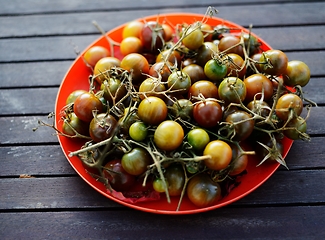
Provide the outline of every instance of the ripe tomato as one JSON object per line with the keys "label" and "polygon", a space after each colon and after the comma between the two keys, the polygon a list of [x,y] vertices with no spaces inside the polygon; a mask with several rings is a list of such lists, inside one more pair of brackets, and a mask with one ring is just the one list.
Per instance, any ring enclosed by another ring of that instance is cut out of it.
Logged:
{"label": "ripe tomato", "polygon": [[70,104],[74,103],[75,99],[80,95],[88,91],[82,90],[74,90],[76,91],[71,92],[67,98],[66,101],[67,106],[69,104]]}
{"label": "ripe tomato", "polygon": [[234,134],[232,139],[236,141],[242,141],[246,139],[250,136],[254,129],[254,126],[255,122],[251,115],[248,113],[244,111],[238,110],[228,115],[225,121],[233,124],[233,129],[235,134]]}
{"label": "ripe tomato", "polygon": [[279,50],[273,49],[269,50],[268,50],[262,54],[259,63],[260,61],[260,67],[262,72],[268,74],[272,75],[276,75],[276,76],[284,74],[286,72],[288,61],[288,59],[285,53]]}
{"label": "ripe tomato", "polygon": [[153,96],[149,96],[140,102],[138,109],[138,115],[141,120],[145,123],[151,125],[157,125],[159,124],[166,119],[168,111],[166,103],[161,99],[157,97]]}
{"label": "ripe tomato", "polygon": [[251,110],[253,112],[263,117],[267,117],[269,114],[271,110],[271,109],[268,103],[264,101],[258,100],[253,100],[247,104],[247,108]]}
{"label": "ripe tomato", "polygon": [[149,75],[155,78],[158,78],[158,80],[161,76],[161,82],[167,82],[168,78],[171,73],[169,66],[172,66],[172,63],[168,62],[166,63],[162,61],[161,62],[157,62],[152,65],[149,70]]}
{"label": "ripe tomato", "polygon": [[202,45],[204,41],[204,36],[200,28],[198,28],[197,24],[194,24],[193,26],[189,28],[185,33],[184,31],[185,36],[182,41],[183,45],[191,50],[195,50],[202,46]]}
{"label": "ripe tomato", "polygon": [[174,121],[170,120],[166,120],[159,124],[154,134],[154,142],[158,148],[162,149],[160,150],[171,151],[176,150],[183,142],[184,135],[184,131],[181,125],[178,123]]}
{"label": "ripe tomato", "polygon": [[294,86],[299,85],[303,87],[308,84],[308,83],[310,79],[310,70],[307,64],[301,61],[295,60],[288,62],[287,68],[283,78],[285,85],[290,86]]}
{"label": "ripe tomato", "polygon": [[142,81],[145,77],[146,76],[144,75],[149,73],[149,64],[146,58],[142,55],[138,53],[131,53],[125,56],[122,58],[120,67],[124,69],[131,73],[132,79],[134,82],[138,82]]}
{"label": "ripe tomato", "polygon": [[205,65],[204,68],[204,72],[207,77],[212,81],[217,82],[221,81],[227,74],[228,69],[227,65],[214,59],[210,59]]}
{"label": "ripe tomato", "polygon": [[175,65],[179,67],[181,63],[181,55],[179,51],[175,50],[171,51],[173,50],[168,49],[168,50],[161,51],[157,56],[156,58],[156,62],[165,62],[167,61],[171,63],[170,67],[171,66]]}
{"label": "ripe tomato", "polygon": [[172,89],[170,90],[175,90],[180,94],[186,94],[191,86],[191,80],[188,74],[180,70],[172,72],[168,78],[167,85],[168,83],[168,88]]}
{"label": "ripe tomato", "polygon": [[143,47],[145,51],[152,52],[158,52],[159,49],[161,49],[164,43],[165,35],[164,29],[162,28],[161,24],[155,21],[148,21],[150,22],[146,22],[141,31],[140,35],[140,39],[142,42]]}
{"label": "ripe tomato", "polygon": [[144,23],[140,21],[135,20],[128,23],[124,26],[122,33],[122,37],[123,39],[127,37],[134,36],[132,37],[137,37],[139,38],[143,27],[144,25]]}
{"label": "ripe tomato", "polygon": [[231,167],[229,172],[229,176],[234,176],[239,174],[246,170],[246,168],[248,164],[248,156],[247,154],[243,154],[241,153],[239,148],[235,145],[231,145],[233,151],[232,152],[232,160],[230,164]]}
{"label": "ripe tomato", "polygon": [[294,118],[294,115],[299,116],[301,113],[303,109],[303,102],[301,98],[297,95],[292,93],[288,93],[281,96],[278,100],[275,108],[276,110],[276,115],[281,119],[285,121],[288,119],[290,114],[294,114],[293,116]]}
{"label": "ripe tomato", "polygon": [[203,151],[206,146],[210,141],[210,138],[207,132],[203,129],[199,128],[195,128],[195,129],[190,130],[187,135],[187,139],[188,143],[192,146],[195,151]]}
{"label": "ripe tomato", "polygon": [[136,37],[131,36],[123,39],[120,44],[120,52],[125,56],[131,53],[141,53],[143,48],[142,43],[140,39]]}
{"label": "ripe tomato", "polygon": [[229,34],[221,38],[218,45],[219,51],[225,53],[234,53],[239,55],[244,58],[243,47],[240,43],[240,38],[236,36]]}
{"label": "ripe tomato", "polygon": [[89,128],[89,134],[93,141],[98,142],[102,141],[111,137],[114,133],[116,129],[117,125],[117,121],[112,115],[104,113],[102,113],[95,116],[90,123]]}
{"label": "ripe tomato", "polygon": [[191,82],[191,84],[193,84],[198,81],[201,80],[207,79],[206,75],[205,75],[203,67],[197,64],[195,64],[194,63],[186,66],[181,70],[186,73],[190,76]]}
{"label": "ripe tomato", "polygon": [[193,97],[197,97],[201,94],[204,98],[213,98],[217,99],[218,97],[218,89],[216,85],[210,81],[206,80],[201,80],[194,83],[193,83],[188,92],[188,98],[192,100],[193,101],[198,101],[197,99],[193,99]]}
{"label": "ripe tomato", "polygon": [[99,98],[92,93],[86,92],[77,97],[74,102],[73,109],[73,110],[77,117],[83,121],[88,122],[90,122],[93,118],[93,111],[97,111],[97,113],[101,113],[103,109],[103,105]]}
{"label": "ripe tomato", "polygon": [[227,76],[230,76],[237,77],[241,79],[243,79],[246,73],[246,67],[245,62],[241,56],[237,54],[233,53],[230,53],[226,55],[226,56],[228,63],[228,69]]}
{"label": "ripe tomato", "polygon": [[197,103],[194,107],[193,112],[193,116],[194,120],[198,123],[198,125],[202,127],[209,128],[216,126],[217,126],[218,122],[222,119],[222,110],[221,105],[217,102],[213,100],[204,100],[202,101]]}
{"label": "ripe tomato", "polygon": [[243,81],[240,79],[236,77],[228,77],[228,78],[223,79],[218,88],[218,94],[220,99],[225,101],[226,104],[233,103],[239,103],[245,99],[246,97],[246,87]]}
{"label": "ripe tomato", "polygon": [[135,183],[135,176],[132,175],[126,172],[123,168],[120,159],[115,159],[117,160],[112,160],[107,163],[104,167],[103,169],[103,173],[105,177],[108,181],[112,188],[117,191],[126,191],[130,189]]}
{"label": "ripe tomato", "polygon": [[247,101],[251,101],[255,99],[261,99],[262,95],[262,90],[264,93],[264,100],[267,101],[273,96],[273,85],[271,80],[264,75],[259,73],[251,75],[244,79],[244,83],[246,87],[246,96],[245,100]]}
{"label": "ripe tomato", "polygon": [[108,74],[105,74],[107,70],[109,70],[113,67],[120,67],[121,62],[118,58],[112,57],[103,57],[105,58],[101,58],[96,64],[93,72],[94,76],[98,76],[96,78],[96,80],[100,83],[109,77]]}
{"label": "ripe tomato", "polygon": [[109,57],[110,55],[110,53],[108,49],[104,47],[100,46],[93,46],[86,51],[84,55],[84,59],[88,65],[89,64],[92,67],[94,67],[99,60],[105,57]]}
{"label": "ripe tomato", "polygon": [[173,164],[167,168],[165,173],[165,177],[167,184],[168,188],[168,192],[170,196],[180,196],[184,186],[185,182],[185,175],[182,166],[178,164]]}
{"label": "ripe tomato", "polygon": [[204,157],[205,156],[209,156],[212,158],[205,160],[204,161],[205,165],[210,169],[215,170],[221,170],[227,167],[231,161],[232,157],[232,150],[230,146],[225,142],[221,140],[215,140],[208,143],[203,152]]}
{"label": "ripe tomato", "polygon": [[150,155],[144,148],[136,147],[137,148],[133,148],[130,152],[125,153],[122,157],[121,162],[123,169],[130,174],[136,176],[138,176],[142,174],[147,171],[148,167],[148,166],[152,161],[152,159]]}
{"label": "ripe tomato", "polygon": [[193,178],[192,177],[188,183],[187,188],[187,195],[190,201],[195,205],[200,208],[207,207],[213,205],[216,201],[220,200],[222,196],[221,193],[221,188],[219,184],[211,179],[210,176],[204,173],[200,173],[202,174],[195,175]]}

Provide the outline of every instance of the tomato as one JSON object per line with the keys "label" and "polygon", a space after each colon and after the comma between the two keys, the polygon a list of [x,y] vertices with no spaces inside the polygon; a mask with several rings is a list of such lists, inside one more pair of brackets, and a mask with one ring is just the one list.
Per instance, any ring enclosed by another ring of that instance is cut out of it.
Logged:
{"label": "tomato", "polygon": [[191,86],[191,80],[188,74],[180,70],[172,72],[168,78],[167,85],[168,83],[168,88],[170,88],[172,90],[177,92],[178,93],[183,94],[187,93],[189,89]]}
{"label": "tomato", "polygon": [[133,36],[134,37],[138,37],[139,39],[143,26],[144,28],[144,23],[140,21],[135,20],[126,24],[123,29],[122,33],[122,37],[123,39],[127,37]]}
{"label": "tomato", "polygon": [[234,145],[232,145],[232,160],[230,164],[231,168],[230,166],[229,176],[234,176],[239,174],[245,171],[248,164],[248,155],[246,154],[242,154],[238,146]]}
{"label": "tomato", "polygon": [[151,125],[157,125],[159,124],[166,119],[168,111],[166,103],[161,99],[157,97],[153,96],[150,96],[141,101],[138,107],[138,115],[141,120],[145,123]]}
{"label": "tomato", "polygon": [[90,123],[89,128],[89,134],[93,141],[98,142],[102,141],[111,137],[112,137],[115,132],[117,125],[117,121],[112,115],[104,113],[102,113],[95,116]]}
{"label": "tomato", "polygon": [[206,23],[202,23],[201,28],[201,30],[204,35],[204,42],[211,42],[212,40],[213,34],[213,30],[212,26]]}
{"label": "tomato", "polygon": [[204,160],[205,165],[210,169],[215,170],[220,170],[224,169],[228,166],[231,161],[232,157],[232,150],[230,146],[225,142],[221,140],[214,140],[210,142],[209,142],[205,148],[203,152],[204,157],[205,156],[210,156],[210,159],[208,159]]}
{"label": "tomato", "polygon": [[131,53],[141,53],[143,48],[142,45],[142,43],[140,39],[136,37],[131,36],[123,39],[120,44],[120,52],[125,56]]}
{"label": "tomato", "polygon": [[166,151],[172,151],[177,149],[183,142],[184,135],[184,131],[181,125],[178,123],[174,121],[170,120],[166,120],[159,124],[154,134],[154,142],[159,149]]}
{"label": "tomato", "polygon": [[244,111],[238,110],[228,115],[225,120],[228,124],[229,123],[233,124],[231,128],[232,130],[233,128],[234,133],[235,134],[231,135],[233,140],[238,141],[242,141],[246,139],[250,136],[254,129],[255,120],[254,120],[250,114]]}
{"label": "tomato", "polygon": [[283,132],[285,136],[293,140],[303,139],[302,134],[306,133],[307,128],[307,124],[305,119],[299,116],[296,118],[294,118],[288,122],[288,124],[284,127],[286,128]]}
{"label": "tomato", "polygon": [[244,39],[244,43],[248,56],[251,56],[259,52],[261,43],[258,42],[257,38],[252,35],[248,33],[242,33],[241,35]]}
{"label": "tomato", "polygon": [[138,53],[131,53],[127,55],[122,58],[120,67],[124,69],[131,73],[132,79],[135,82],[139,82],[146,78],[145,74],[149,74],[149,64],[146,58],[140,54]]}
{"label": "tomato", "polygon": [[88,91],[82,90],[76,90],[72,92],[71,92],[67,98],[66,100],[66,104],[68,105],[74,103],[75,99],[80,95]]}
{"label": "tomato", "polygon": [[230,53],[226,55],[226,56],[228,67],[227,76],[239,77],[237,78],[243,79],[246,73],[246,67],[245,62],[241,56],[237,54],[233,53]]}
{"label": "tomato", "polygon": [[150,155],[144,148],[136,147],[137,148],[133,148],[130,152],[125,153],[122,157],[121,162],[123,169],[127,172],[132,175],[138,176],[146,172],[148,168],[148,166],[152,161],[152,159]]}
{"label": "tomato", "polygon": [[103,95],[105,99],[105,100],[109,101],[110,104],[115,104],[125,96],[127,92],[125,85],[121,83],[121,82],[119,79],[113,78],[110,77],[102,82],[100,89],[102,90],[104,94]]}
{"label": "tomato", "polygon": [[201,47],[197,50],[197,54],[195,57],[196,63],[201,66],[204,67],[207,62],[213,58],[211,57],[217,53],[218,53],[218,46],[215,44],[211,42],[204,42]]}
{"label": "tomato", "polygon": [[179,99],[175,101],[176,102],[172,105],[170,113],[176,118],[180,117],[180,118],[185,120],[189,120],[192,118],[193,114],[193,104],[190,100],[186,99]]}
{"label": "tomato", "polygon": [[220,99],[225,101],[226,104],[233,103],[239,103],[245,99],[246,97],[246,87],[243,81],[240,79],[236,77],[228,77],[228,78],[223,79],[218,88],[218,94]]}
{"label": "tomato", "polygon": [[158,52],[158,49],[161,49],[164,43],[165,34],[164,30],[161,25],[158,22],[154,21],[149,21],[148,23],[147,21],[141,31],[140,38],[141,39],[144,50],[150,52]]}
{"label": "tomato", "polygon": [[62,132],[67,135],[72,136],[77,136],[76,132],[82,135],[87,136],[89,135],[88,128],[89,130],[89,123],[84,122],[78,118],[75,114],[76,113],[71,113],[65,118],[62,127]]}
{"label": "tomato", "polygon": [[203,100],[194,105],[193,114],[194,119],[198,124],[198,125],[202,127],[209,128],[216,126],[217,126],[218,122],[222,119],[222,110],[221,106],[217,101],[211,100]]}
{"label": "tomato", "polygon": [[[167,82],[168,78],[171,73],[169,66],[172,66],[172,63],[168,62],[166,63],[162,61],[161,62],[157,62],[152,65],[149,70],[149,75],[155,78],[157,78],[161,80],[162,83],[163,82]],[[159,78],[161,77],[161,79]]]}
{"label": "tomato", "polygon": [[[163,181],[161,178],[156,178],[155,180],[154,178],[153,185],[153,189],[157,192],[161,193],[165,192],[166,189],[165,189]],[[165,180],[165,182],[167,186],[165,187],[168,187],[168,184]]]}
{"label": "tomato", "polygon": [[273,85],[271,80],[264,75],[262,74],[257,73],[250,76],[244,79],[244,83],[246,87],[246,96],[245,100],[247,101],[251,101],[255,99],[261,99],[262,95],[262,91],[264,95],[264,100],[267,101],[273,96]]}
{"label": "tomato", "polygon": [[110,51],[104,47],[100,46],[94,46],[90,48],[89,48],[85,53],[83,57],[87,64],[88,64],[92,67],[94,67],[99,60],[105,57],[109,57],[110,55]]}
{"label": "tomato", "polygon": [[117,191],[126,191],[130,189],[135,183],[135,176],[132,175],[126,172],[123,168],[121,162],[121,160],[117,159],[116,160],[112,160],[107,163],[104,167],[103,169],[103,173],[105,177],[113,189]]}
{"label": "tomato", "polygon": [[187,188],[187,195],[190,201],[195,205],[200,208],[207,207],[212,205],[216,202],[221,199],[222,195],[221,194],[221,188],[219,184],[211,179],[210,176],[204,173],[200,173],[202,174],[195,175],[193,178],[192,177],[188,183]]}
{"label": "tomato", "polygon": [[166,91],[166,89],[165,85],[161,83],[158,79],[148,78],[147,79],[143,81],[140,85],[139,90],[139,97],[142,99],[146,98],[144,97],[155,96],[160,98],[164,98],[165,97],[161,94],[158,94],[165,91]]}
{"label": "tomato", "polygon": [[185,182],[185,175],[182,166],[178,164],[171,164],[166,170],[165,174],[164,174],[168,187],[168,192],[170,196],[180,196],[184,186]]}
{"label": "tomato", "polygon": [[228,54],[229,53],[234,53],[239,55],[244,58],[243,47],[240,43],[240,39],[238,36],[234,36],[234,35],[229,34],[227,35],[226,35],[220,39],[218,46],[220,52]]}
{"label": "tomato", "polygon": [[182,69],[182,71],[188,74],[191,80],[191,84],[193,84],[198,81],[201,80],[207,79],[206,75],[205,75],[203,67],[199,66],[201,65],[195,64],[194,63],[186,66]]}
{"label": "tomato", "polygon": [[251,110],[253,112],[259,115],[260,116],[264,117],[264,118],[268,116],[271,110],[271,108],[267,102],[259,100],[253,100],[247,104],[247,108]]}
{"label": "tomato", "polygon": [[94,76],[98,76],[96,78],[96,80],[100,83],[109,77],[109,75],[105,72],[111,69],[113,67],[119,67],[121,63],[121,62],[118,58],[112,57],[103,57],[105,58],[101,58],[96,64],[93,72]]}
{"label": "tomato", "polygon": [[171,63],[170,67],[171,66],[175,65],[178,67],[179,67],[181,63],[181,56],[180,52],[176,50],[172,50],[168,49],[168,50],[161,51],[157,56],[156,58],[156,62],[166,62],[166,61]]}
{"label": "tomato", "polygon": [[310,70],[307,64],[301,61],[295,60],[288,62],[287,68],[283,78],[285,85],[290,86],[294,86],[299,85],[303,87],[308,84],[308,83],[310,79]]}
{"label": "tomato", "polygon": [[164,37],[165,41],[167,42],[171,40],[172,40],[174,32],[173,28],[167,24],[162,23],[162,25],[161,25],[165,34]]}
{"label": "tomato", "polygon": [[93,112],[97,110],[97,113],[101,113],[103,109],[103,105],[99,98],[92,93],[86,92],[76,97],[73,107],[73,110],[77,117],[81,120],[86,122],[90,122],[93,118]]}
{"label": "tomato", "polygon": [[276,104],[275,110],[276,114],[279,118],[283,120],[287,120],[291,114],[293,114],[292,117],[300,115],[303,109],[303,102],[301,98],[297,95],[292,93],[288,93],[281,96],[278,100]]}
{"label": "tomato", "polygon": [[146,139],[146,138],[148,134],[148,128],[145,123],[137,121],[132,124],[131,125],[129,129],[129,134],[132,139],[136,141],[140,142]]}
{"label": "tomato", "polygon": [[195,50],[202,46],[202,45],[204,41],[204,36],[200,28],[199,28],[197,24],[193,24],[193,26],[189,27],[185,33],[184,31],[185,36],[182,41],[183,45],[189,49],[191,50]]}
{"label": "tomato", "polygon": [[195,128],[195,129],[190,130],[187,135],[187,139],[188,143],[192,146],[195,151],[203,151],[206,146],[210,141],[210,138],[207,132],[203,129],[199,128]]}
{"label": "tomato", "polygon": [[202,97],[206,99],[209,98],[213,98],[217,99],[218,97],[218,89],[216,85],[210,81],[206,80],[201,80],[194,83],[193,83],[188,92],[188,98],[192,100],[193,101],[198,101],[198,99],[194,99],[200,95],[201,99]]}
{"label": "tomato", "polygon": [[221,81],[227,74],[228,69],[227,65],[218,60],[212,59],[205,64],[204,68],[204,72],[207,77],[212,81],[217,82]]}
{"label": "tomato", "polygon": [[265,51],[261,56],[260,61],[260,67],[262,72],[267,74],[274,75],[281,75],[285,73],[287,68],[288,60],[288,59],[285,53],[279,50],[273,49]]}

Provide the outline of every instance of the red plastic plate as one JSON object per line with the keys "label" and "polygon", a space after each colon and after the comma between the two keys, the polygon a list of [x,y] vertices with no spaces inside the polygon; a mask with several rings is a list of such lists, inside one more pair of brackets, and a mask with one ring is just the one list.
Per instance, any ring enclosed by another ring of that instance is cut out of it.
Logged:
{"label": "red plastic plate", "polygon": [[[256,168],[258,161],[251,155],[247,169],[247,174],[242,177],[240,185],[232,190],[228,195],[214,205],[206,208],[197,208],[185,197],[178,212],[176,210],[179,198],[172,198],[169,204],[164,196],[160,200],[154,201],[142,202],[133,204],[122,201],[110,195],[104,185],[96,180],[88,174],[81,162],[77,157],[69,157],[68,154],[73,151],[79,150],[82,144],[65,137],[58,136],[59,141],[66,158],[78,174],[93,188],[108,198],[121,204],[131,208],[147,212],[163,214],[190,214],[208,211],[228,205],[242,198],[252,192],[267,180],[279,167],[279,163],[265,163]],[[71,66],[64,78],[58,92],[55,109],[56,115],[56,122],[58,129],[62,129],[62,123],[59,115],[60,111],[65,105],[66,99],[71,92],[78,89],[89,90],[88,81],[88,76],[92,73],[85,65],[81,57],[78,57]],[[148,16],[141,19],[146,21],[157,20],[158,16],[160,21],[166,20],[170,24],[175,25],[181,23],[192,23],[198,20],[202,20],[204,16],[199,14],[185,13],[174,13],[170,14],[164,14],[157,16]],[[213,26],[223,24],[238,32],[242,31],[247,32],[249,31],[234,23],[218,18],[206,18],[208,23]],[[106,33],[114,40],[120,42],[122,38],[122,30],[125,25],[122,25]],[[88,46],[81,55],[91,46],[98,45],[108,47],[107,39],[101,37]],[[284,139],[284,157],[286,156],[291,147],[293,141],[288,139]],[[264,51],[272,48],[267,43],[253,34],[262,44],[262,48]],[[117,46],[115,50],[115,57],[122,57]]]}

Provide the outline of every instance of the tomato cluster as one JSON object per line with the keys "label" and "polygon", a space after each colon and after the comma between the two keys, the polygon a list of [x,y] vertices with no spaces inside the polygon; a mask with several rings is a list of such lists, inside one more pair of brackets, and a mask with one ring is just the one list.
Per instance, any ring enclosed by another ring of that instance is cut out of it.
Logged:
{"label": "tomato cluster", "polygon": [[308,139],[306,132],[306,121],[301,115],[304,105],[302,87],[306,85],[310,78],[310,70],[304,62],[295,60],[289,61],[285,53],[279,50],[262,51],[258,39],[248,32],[230,30],[224,25],[213,26],[199,21],[189,24],[170,25],[166,22],[136,20],[125,25],[119,47],[122,58],[116,58],[109,48],[98,46],[92,47],[83,54],[85,64],[92,69],[89,91],[81,90],[73,91],[67,99],[62,134],[74,138],[88,140],[80,151],[74,154],[79,156],[86,168],[107,185],[111,191],[119,191],[124,193],[135,192],[134,187],[139,181],[144,184],[142,188],[137,188],[137,196],[144,196],[149,192],[165,193],[167,197],[187,195],[190,201],[198,207],[206,207],[216,202],[228,191],[224,189],[225,182],[235,180],[245,172],[248,161],[248,155],[253,153],[258,155],[261,163],[272,160],[287,166],[282,157],[282,140],[284,136],[293,139]]}

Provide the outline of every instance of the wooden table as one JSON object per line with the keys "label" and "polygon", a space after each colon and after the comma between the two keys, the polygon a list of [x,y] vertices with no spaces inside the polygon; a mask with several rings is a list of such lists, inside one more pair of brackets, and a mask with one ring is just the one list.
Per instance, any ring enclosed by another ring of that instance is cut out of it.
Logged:
{"label": "wooden table", "polygon": [[[324,111],[325,95],[325,1],[240,0],[192,1],[175,1],[171,0],[157,1],[135,1],[131,0],[105,1],[96,0],[90,1],[73,0],[41,1],[0,0],[0,7],[0,191],[0,239],[191,239],[325,239],[325,143]],[[316,101],[319,107],[313,108],[308,123],[308,132],[311,136],[311,142],[296,141],[286,159],[290,171],[280,167],[268,181],[248,196],[226,207],[203,213],[191,215],[173,216],[151,214],[127,208],[112,201],[98,193],[85,183],[72,169],[62,152],[56,137],[52,135],[53,131],[47,128],[42,128],[35,132],[31,131],[37,124],[37,119],[44,119],[49,112],[53,111],[57,91],[64,75],[75,58],[74,47],[82,50],[100,36],[90,21],[95,20],[106,30],[136,18],[160,13],[175,12],[204,13],[209,5],[216,7],[221,13],[217,16],[247,27],[253,23],[253,31],[273,47],[285,51],[290,60],[296,59],[303,60],[310,66],[312,78],[305,90],[306,96]]]}

